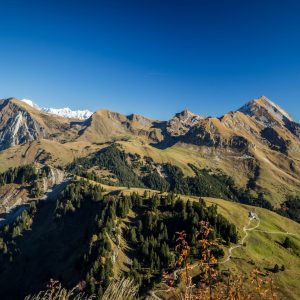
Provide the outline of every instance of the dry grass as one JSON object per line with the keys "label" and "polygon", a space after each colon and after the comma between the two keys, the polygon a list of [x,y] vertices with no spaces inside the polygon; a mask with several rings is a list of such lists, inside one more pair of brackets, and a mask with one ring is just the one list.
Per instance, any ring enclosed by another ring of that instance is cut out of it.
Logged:
{"label": "dry grass", "polygon": [[[59,281],[51,280],[47,288],[47,290],[39,292],[38,294],[32,296],[30,295],[24,298],[27,300],[89,300],[96,299],[95,295],[87,296],[82,290],[85,286],[84,282],[79,284],[71,290],[68,290],[63,287]],[[137,295],[138,291],[138,288],[131,279],[121,277],[113,280],[108,287],[102,297],[102,300],[134,300],[138,299]]]}
{"label": "dry grass", "polygon": [[134,300],[138,299],[137,295],[138,291],[138,286],[135,285],[132,279],[124,278],[120,278],[112,281],[105,292],[103,296],[102,300]]}
{"label": "dry grass", "polygon": [[30,295],[26,297],[25,296],[25,300],[90,300],[95,299],[95,296],[87,296],[84,292],[80,291],[81,289],[80,285],[79,285],[72,289],[68,291],[68,290],[62,287],[61,283],[57,281],[51,280],[47,288],[47,290],[39,292],[38,294],[32,296]]}

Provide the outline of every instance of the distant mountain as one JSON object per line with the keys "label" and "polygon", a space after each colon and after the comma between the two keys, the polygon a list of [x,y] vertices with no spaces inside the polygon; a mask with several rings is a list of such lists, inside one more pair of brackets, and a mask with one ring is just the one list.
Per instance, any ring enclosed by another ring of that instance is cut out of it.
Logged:
{"label": "distant mountain", "polygon": [[[150,157],[159,163],[169,162],[178,166],[187,174],[193,174],[189,164],[193,164],[201,168],[206,167],[224,172],[234,178],[238,186],[255,186],[256,191],[268,193],[273,203],[279,203],[283,196],[300,190],[300,125],[285,111],[266,97],[262,96],[249,102],[238,110],[230,112],[218,118],[214,117],[201,116],[185,110],[177,114],[171,119],[167,121],[154,120],[134,114],[128,116],[102,109],[94,113],[85,111],[75,112],[68,109],[57,110],[53,109],[43,109],[29,100],[20,101],[14,98],[0,100],[0,151],[0,160],[3,169],[17,164],[39,160],[46,160],[52,164],[61,166],[71,161],[76,157],[86,156],[112,143],[116,143],[128,152]],[[20,147],[12,152],[11,146]]]}
{"label": "distant mountain", "polygon": [[88,118],[94,113],[88,110],[72,110],[69,108],[68,107],[64,108],[42,108],[40,107],[31,100],[27,99],[20,100],[31,106],[35,108],[44,112],[56,115],[67,118],[70,118],[82,120],[88,119]]}
{"label": "distant mountain", "polygon": [[70,108],[66,107],[67,108],[62,108],[58,109],[54,108],[42,108],[41,110],[44,112],[56,115],[67,118],[70,118],[83,120],[87,119],[93,114],[91,111],[87,110],[71,110]]}

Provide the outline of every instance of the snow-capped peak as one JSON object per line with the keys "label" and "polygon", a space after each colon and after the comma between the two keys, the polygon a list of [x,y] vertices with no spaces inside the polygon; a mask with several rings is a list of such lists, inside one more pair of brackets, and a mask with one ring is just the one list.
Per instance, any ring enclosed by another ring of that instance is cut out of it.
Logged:
{"label": "snow-capped peak", "polygon": [[67,108],[62,108],[58,109],[54,108],[42,108],[41,110],[47,113],[48,113],[60,116],[67,118],[81,119],[82,120],[87,119],[93,114],[91,111],[87,110],[71,110],[70,108],[66,107]]}
{"label": "snow-capped peak", "polygon": [[83,120],[87,119],[94,113],[88,110],[71,110],[71,109],[67,107],[63,108],[46,108],[40,107],[31,100],[27,99],[22,99],[21,101],[43,112],[52,114],[67,118],[71,118]]}

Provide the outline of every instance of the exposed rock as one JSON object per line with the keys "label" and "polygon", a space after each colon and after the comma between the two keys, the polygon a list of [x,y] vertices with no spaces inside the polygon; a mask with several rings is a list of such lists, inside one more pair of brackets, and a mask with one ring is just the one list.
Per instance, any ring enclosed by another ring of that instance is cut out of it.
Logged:
{"label": "exposed rock", "polygon": [[8,148],[15,145],[24,144],[37,139],[46,137],[47,135],[44,129],[31,116],[27,111],[17,107],[7,99],[1,103],[0,112],[0,124],[3,126],[0,126],[0,150]]}
{"label": "exposed rock", "polygon": [[81,129],[84,122],[74,122],[69,119],[43,113],[38,109],[26,103],[13,98],[0,100],[0,151],[16,145],[26,144],[39,139],[53,139],[62,142],[73,140],[78,137],[78,133]]}
{"label": "exposed rock", "polygon": [[192,127],[196,126],[203,117],[199,115],[194,114],[187,110],[185,110],[181,112],[176,114],[169,122],[168,120],[167,129],[168,133],[172,136],[180,136],[186,134]]}
{"label": "exposed rock", "polygon": [[253,100],[249,102],[238,110],[239,111],[247,115],[255,117],[257,121],[261,122],[267,126],[271,126],[277,123],[278,122],[283,122],[285,118],[286,119],[292,122],[294,121],[292,117],[285,111],[276,104],[264,96],[261,97]]}

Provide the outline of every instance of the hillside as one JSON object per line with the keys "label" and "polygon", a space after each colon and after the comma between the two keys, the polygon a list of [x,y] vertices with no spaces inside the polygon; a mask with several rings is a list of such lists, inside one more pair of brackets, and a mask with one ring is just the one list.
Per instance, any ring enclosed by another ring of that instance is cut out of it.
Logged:
{"label": "hillside", "polygon": [[[191,245],[196,249],[192,261],[197,261],[197,251],[192,240],[193,227],[198,225],[192,219],[199,213],[204,219],[206,214],[212,224],[218,219],[217,233],[219,249],[216,253],[220,262],[220,270],[230,270],[235,274],[249,274],[254,267],[258,267],[262,272],[273,268],[275,264],[284,265],[286,270],[272,274],[276,291],[282,298],[296,299],[300,296],[298,287],[300,264],[300,225],[265,209],[254,208],[260,224],[255,220],[249,222],[248,213],[254,209],[248,206],[213,198],[204,198],[206,205],[200,203],[198,197],[177,196],[165,194],[157,197],[159,192],[142,188],[130,188],[111,187],[109,191],[103,192],[106,186],[90,181],[90,183],[81,180],[68,185],[54,201],[41,201],[31,205],[15,222],[1,232],[1,268],[0,272],[1,296],[10,295],[10,299],[22,299],[25,295],[43,290],[51,277],[60,280],[66,288],[71,288],[83,280],[89,284],[85,291],[101,294],[109,282],[108,276],[116,276],[122,271],[133,277],[140,285],[140,295],[157,290],[157,295],[167,300],[172,294],[160,292],[160,273],[174,262],[176,238],[175,231],[185,230],[191,237]],[[140,256],[139,251],[144,251],[146,240],[155,237],[165,244],[166,252],[161,252],[161,247],[152,246],[155,255],[145,259],[146,252]],[[245,236],[244,227],[255,227],[254,231],[249,230],[243,246],[239,246],[229,255],[228,250]],[[293,248],[284,248],[283,243],[286,236],[290,237]],[[104,281],[100,289],[97,280],[100,273]],[[154,264],[150,269],[150,273],[145,272],[149,263]],[[198,276],[197,267],[193,269],[193,275]],[[151,274],[151,282],[143,281]],[[111,265],[116,259],[118,266]],[[99,258],[103,263],[96,264]],[[224,233],[226,227],[229,233]],[[194,210],[199,212],[195,215]]]}
{"label": "hillside", "polygon": [[135,114],[127,116],[105,110],[99,110],[86,120],[80,120],[65,118],[44,112],[14,98],[1,100],[0,111],[0,167],[3,172],[8,168],[37,161],[58,166],[68,165],[75,158],[87,156],[112,143],[116,143],[122,146],[125,151],[138,154],[143,157],[150,157],[157,163],[170,163],[181,168],[186,175],[194,174],[188,164],[192,164],[200,168],[218,169],[233,178],[239,187],[250,187],[256,192],[265,193],[271,203],[277,206],[281,203],[287,195],[298,193],[300,186],[300,159],[298,149],[300,145],[299,137],[300,127],[287,112],[265,97],[262,97],[251,101],[236,111],[228,113],[219,118],[202,116],[186,111],[176,114],[170,121],[157,121]]}
{"label": "hillside", "polygon": [[[246,246],[238,248],[233,252],[233,258],[228,264],[223,266],[224,269],[228,268],[233,269],[238,273],[242,271],[245,274],[250,273],[253,267],[253,263],[263,270],[268,270],[273,268],[275,264],[285,267],[285,271],[274,274],[275,285],[282,295],[283,299],[296,299],[300,297],[298,284],[299,280],[300,257],[299,256],[300,243],[299,224],[295,223],[288,219],[280,217],[276,214],[260,208],[256,208],[255,211],[260,220],[259,226],[254,230],[249,232],[249,236],[245,241]],[[244,236],[242,229],[247,223],[247,213],[254,208],[248,206],[232,204],[218,199],[207,199],[207,203],[217,204],[219,210],[227,219],[235,224],[239,230],[242,236]],[[283,243],[286,237],[290,238],[295,246],[294,250],[284,248]]]}
{"label": "hillside", "polygon": [[[258,267],[261,271],[266,272],[271,269],[277,264],[281,266],[285,265],[285,271],[273,274],[271,272],[275,282],[276,290],[279,295],[279,299],[298,299],[300,296],[300,291],[298,286],[300,265],[300,225],[297,223],[268,210],[264,209],[222,200],[222,199],[209,198],[203,197],[207,205],[216,205],[219,213],[236,226],[240,239],[245,237],[244,227],[250,229],[244,242],[244,246],[241,246],[232,251],[230,260],[225,263],[220,265],[221,269],[225,271],[229,269],[233,274],[249,276],[254,267]],[[143,195],[146,189],[122,189],[122,193],[130,195],[133,192]],[[260,221],[252,220],[249,226],[249,211],[254,211]],[[285,248],[283,244],[286,237],[291,239],[293,246],[292,248]],[[180,197],[186,201],[198,201],[200,198],[181,195]],[[157,292],[157,295],[162,296],[163,299],[171,297],[172,293]],[[226,261],[229,255],[228,251],[229,247],[224,248],[225,253],[224,258],[219,261]],[[192,274],[197,275],[197,267]],[[156,192],[150,190],[147,192]],[[157,288],[158,292],[161,289]]]}

